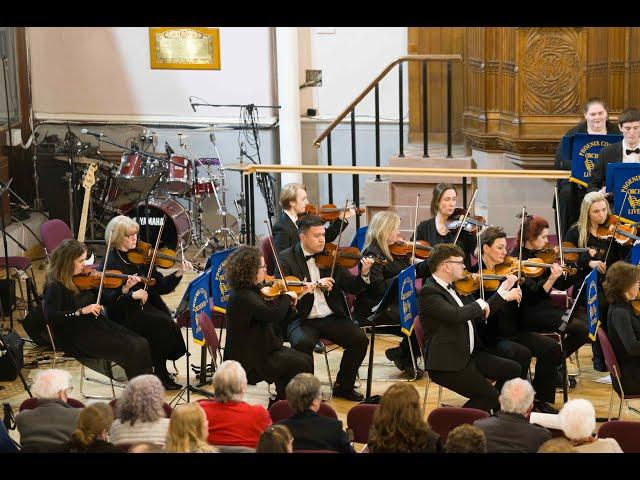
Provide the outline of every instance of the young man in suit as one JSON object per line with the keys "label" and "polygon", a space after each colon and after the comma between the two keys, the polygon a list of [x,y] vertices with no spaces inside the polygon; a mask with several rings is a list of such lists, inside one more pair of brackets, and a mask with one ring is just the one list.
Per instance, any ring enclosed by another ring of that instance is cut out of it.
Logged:
{"label": "young man in suit", "polygon": [[356,373],[366,354],[368,338],[351,318],[344,296],[343,290],[356,294],[365,289],[369,281],[370,268],[375,260],[365,257],[361,261],[361,275],[355,276],[337,264],[332,278],[330,268],[319,270],[315,260],[315,255],[323,251],[325,244],[325,229],[322,221],[318,216],[304,216],[298,224],[300,242],[280,253],[281,267],[285,276],[292,275],[309,284],[312,288],[312,292],[300,297],[296,306],[297,312],[285,329],[292,348],[312,356],[314,347],[320,338],[331,340],[345,349],[333,390],[333,395],[355,401],[363,401],[363,395],[354,388]]}
{"label": "young man in suit", "polygon": [[[274,245],[278,252],[280,252],[298,243],[298,227],[297,229],[299,215],[305,214],[305,210],[309,202],[307,198],[306,188],[303,184],[291,183],[282,187],[279,200],[282,209],[282,213],[280,217],[273,227]],[[340,212],[339,218],[332,222],[326,230],[326,241],[331,242],[339,236],[340,230],[345,228],[348,224],[347,218],[355,214],[353,208],[349,208],[346,213]]]}
{"label": "young man in suit", "polygon": [[611,144],[603,148],[600,152],[596,163],[591,173],[591,177],[589,185],[589,191],[600,191],[600,193],[606,194],[606,174],[608,164],[617,162],[630,163],[640,163],[640,109],[636,108],[627,108],[621,112],[618,118],[618,125],[623,137],[622,142]]}
{"label": "young man in suit", "polygon": [[475,321],[485,321],[493,311],[497,311],[508,301],[520,301],[522,293],[519,288],[511,289],[518,278],[510,274],[499,288],[497,295],[493,295],[486,303],[483,299],[474,300],[472,296],[459,297],[452,284],[462,278],[465,270],[462,249],[456,245],[443,243],[434,247],[428,261],[432,276],[427,279],[418,296],[419,316],[425,335],[425,367],[435,382],[468,398],[465,407],[477,408],[487,411],[499,409],[499,392],[487,379],[500,383],[520,376],[520,367],[517,362],[488,353],[478,335]]}

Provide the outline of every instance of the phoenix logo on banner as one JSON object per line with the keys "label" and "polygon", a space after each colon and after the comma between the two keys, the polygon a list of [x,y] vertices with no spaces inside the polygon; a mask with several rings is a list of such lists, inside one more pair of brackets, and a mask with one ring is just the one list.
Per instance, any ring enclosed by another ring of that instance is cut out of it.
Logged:
{"label": "phoenix logo on banner", "polygon": [[209,270],[200,275],[189,284],[189,306],[193,340],[197,345],[205,345],[204,334],[202,327],[201,317],[206,316],[211,319],[211,314],[210,275],[211,271]]}
{"label": "phoenix logo on banner", "polygon": [[225,313],[230,294],[230,287],[226,278],[226,261],[228,257],[236,248],[232,248],[222,251],[216,252],[210,257],[211,273],[211,289],[214,307],[212,309],[218,312]]}
{"label": "phoenix logo on banner", "polygon": [[417,306],[415,284],[416,279],[415,272],[415,265],[411,265],[398,274],[398,309],[401,314],[401,331],[409,337],[413,329],[413,323],[417,313]]}
{"label": "phoenix logo on banner", "polygon": [[595,267],[585,279],[587,289],[586,290],[586,303],[589,337],[592,341],[596,340],[597,331],[600,324],[599,313],[598,290],[598,273]]}
{"label": "phoenix logo on banner", "polygon": [[601,149],[611,144],[622,140],[622,135],[593,135],[577,133],[571,136],[564,136],[561,145],[561,150],[563,158],[571,159],[571,174],[570,181],[585,187],[587,186]]}

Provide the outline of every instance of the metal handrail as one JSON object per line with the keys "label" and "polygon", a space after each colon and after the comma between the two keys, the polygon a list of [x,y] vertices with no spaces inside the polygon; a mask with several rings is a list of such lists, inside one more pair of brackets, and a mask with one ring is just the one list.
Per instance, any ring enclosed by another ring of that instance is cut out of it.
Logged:
{"label": "metal handrail", "polygon": [[430,55],[410,55],[399,57],[387,66],[336,118],[314,141],[314,147],[319,148],[321,143],[333,130],[362,100],[395,66],[403,62],[423,62],[462,61],[462,55],[428,54]]}

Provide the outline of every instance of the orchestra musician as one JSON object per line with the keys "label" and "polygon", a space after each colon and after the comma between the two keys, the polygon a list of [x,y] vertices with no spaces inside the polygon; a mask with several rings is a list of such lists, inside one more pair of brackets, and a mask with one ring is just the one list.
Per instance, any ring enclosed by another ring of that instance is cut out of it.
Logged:
{"label": "orchestra musician", "polygon": [[66,239],[61,242],[51,255],[44,292],[43,307],[47,321],[51,328],[55,344],[68,355],[76,357],[85,357],[109,360],[121,366],[129,379],[142,374],[151,373],[152,363],[149,343],[146,339],[105,316],[102,304],[96,303],[97,293],[95,289],[80,291],[73,281],[73,276],[82,273],[87,255],[87,248],[75,239]]}
{"label": "orchestra musician", "polygon": [[156,280],[155,286],[148,286],[145,291],[141,279],[147,276],[149,265],[135,263],[129,259],[128,252],[135,251],[140,227],[136,221],[126,216],[120,215],[113,218],[107,225],[105,235],[108,239],[113,231],[112,242],[114,247],[108,256],[107,269],[119,270],[130,276],[122,288],[105,290],[105,298],[110,318],[147,339],[149,342],[155,375],[160,379],[167,390],[176,390],[182,388],[170,376],[166,367],[166,360],[176,360],[186,353],[186,346],[180,330],[161,296],[173,292],[180,281],[184,272],[193,268],[188,261],[178,262],[177,271],[165,277],[153,266],[150,277]]}

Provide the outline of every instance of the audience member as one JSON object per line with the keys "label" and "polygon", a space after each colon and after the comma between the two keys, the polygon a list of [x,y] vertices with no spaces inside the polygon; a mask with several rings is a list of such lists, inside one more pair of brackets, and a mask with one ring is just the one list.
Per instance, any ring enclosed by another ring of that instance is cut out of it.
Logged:
{"label": "audience member", "polygon": [[488,453],[536,453],[540,445],[551,438],[550,432],[541,426],[529,422],[528,418],[533,408],[535,392],[529,382],[520,378],[516,378],[506,382],[503,386],[499,399],[501,410],[491,417],[474,421],[474,426],[480,428],[485,434]]}
{"label": "audience member", "polygon": [[463,424],[458,426],[449,432],[445,446],[445,453],[487,453],[485,433],[480,429],[469,424]]}
{"label": "audience member", "polygon": [[336,419],[321,416],[317,414],[321,404],[321,383],[314,375],[307,373],[300,373],[294,377],[286,387],[286,396],[287,400],[295,412],[293,416],[278,423],[287,426],[294,438],[293,450],[331,450],[343,453],[355,453],[343,428],[342,422]]}
{"label": "audience member", "polygon": [[39,400],[36,408],[23,411],[16,415],[16,423],[23,452],[59,451],[65,447],[75,429],[81,410],[67,405],[67,395],[72,389],[70,384],[71,375],[68,371],[57,369],[49,369],[37,373],[30,391]]}
{"label": "audience member", "polygon": [[142,443],[137,443],[133,445],[129,448],[128,453],[165,453],[164,449],[160,445],[152,443],[144,442],[140,442]]}
{"label": "audience member", "polygon": [[69,451],[73,453],[123,453],[121,449],[117,447],[108,441],[108,431],[114,420],[113,412],[110,406],[106,403],[96,403],[83,408],[78,418],[76,430],[72,434],[69,444]]}
{"label": "audience member", "polygon": [[293,438],[288,428],[283,425],[272,425],[265,430],[261,435],[257,446],[256,453],[292,453],[293,449]]}
{"label": "audience member", "polygon": [[599,439],[593,435],[596,424],[594,407],[588,400],[582,399],[570,400],[564,405],[559,414],[561,426],[565,436],[570,440],[575,449],[579,453],[624,453],[616,440],[612,438]]}
{"label": "audience member", "polygon": [[146,442],[157,444],[163,447],[165,443],[165,439],[169,424],[169,420],[165,415],[163,407],[165,390],[159,378],[150,374],[145,374],[134,378],[127,384],[121,397],[116,403],[117,417],[112,425],[109,433],[111,442],[116,445]]}
{"label": "audience member", "polygon": [[165,450],[168,453],[216,453],[217,449],[207,443],[208,427],[207,419],[203,409],[196,403],[190,403],[176,407],[172,412],[166,439]]}
{"label": "audience member", "polygon": [[577,453],[577,450],[573,446],[570,441],[565,438],[553,438],[547,441],[542,444],[538,450],[538,453]]}
{"label": "audience member", "polygon": [[272,422],[268,412],[262,405],[250,405],[242,400],[247,390],[247,378],[245,370],[240,363],[234,360],[225,360],[218,368],[213,377],[213,385],[215,393],[215,400],[202,400],[198,402],[205,412],[208,422],[208,443],[215,445],[242,446],[256,448],[260,435]]}
{"label": "audience member", "polygon": [[440,453],[442,449],[442,443],[438,434],[434,433],[423,418],[418,391],[414,386],[407,383],[394,383],[387,390],[381,398],[380,403],[374,414],[373,423],[368,446],[371,453]]}
{"label": "audience member", "polygon": [[0,421],[0,453],[11,453],[18,452],[19,450],[18,446],[14,440],[10,437],[4,423]]}

